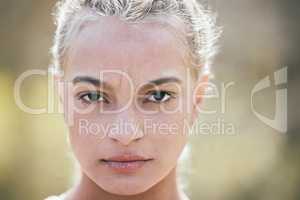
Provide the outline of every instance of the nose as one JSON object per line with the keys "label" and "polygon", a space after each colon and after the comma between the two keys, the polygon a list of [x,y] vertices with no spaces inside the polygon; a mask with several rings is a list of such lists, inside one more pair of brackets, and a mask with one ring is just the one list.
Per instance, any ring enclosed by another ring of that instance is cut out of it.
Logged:
{"label": "nose", "polygon": [[138,119],[133,109],[128,108],[128,109],[119,113],[116,121],[108,135],[108,137],[114,141],[126,146],[130,145],[133,142],[135,142],[139,140],[144,137],[144,134],[142,130],[141,124]]}

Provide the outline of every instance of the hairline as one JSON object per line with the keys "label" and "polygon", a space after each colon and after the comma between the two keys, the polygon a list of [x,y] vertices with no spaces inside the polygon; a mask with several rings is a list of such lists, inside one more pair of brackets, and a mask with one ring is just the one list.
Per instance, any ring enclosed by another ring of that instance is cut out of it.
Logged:
{"label": "hairline", "polygon": [[[186,54],[189,54],[184,56],[184,61],[185,67],[189,67],[193,70],[199,70],[198,65],[197,67],[193,65],[191,55],[192,53],[188,44],[187,45],[187,40],[185,36],[187,33],[186,27],[183,21],[179,17],[174,14],[164,16],[166,17],[165,19],[163,15],[152,16],[154,15],[148,15],[144,18],[139,20],[132,21],[124,19],[121,15],[115,15],[119,19],[127,23],[132,24],[139,26],[140,24],[153,23],[157,23],[160,25],[167,25],[161,27],[171,33],[179,42],[182,46],[178,45],[178,49],[183,46],[186,50]],[[85,27],[89,22],[94,22],[98,20],[102,17],[110,17],[107,15],[104,16],[90,8],[84,8],[76,14],[70,25],[68,34],[66,34],[67,38],[62,45],[64,48],[60,55],[61,57],[57,58],[59,62],[59,66],[55,66],[55,71],[59,71],[63,70],[67,65],[68,57],[68,53],[71,48],[71,44]]]}

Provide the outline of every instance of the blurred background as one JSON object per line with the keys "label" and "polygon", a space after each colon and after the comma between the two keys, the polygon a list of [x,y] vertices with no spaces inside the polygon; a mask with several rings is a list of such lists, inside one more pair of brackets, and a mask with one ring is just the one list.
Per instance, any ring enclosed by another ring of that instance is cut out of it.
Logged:
{"label": "blurred background", "polygon": [[[202,0],[201,2],[218,13],[218,24],[222,26],[224,32],[220,42],[221,50],[213,67],[214,77],[213,83],[221,90],[223,84],[230,86],[223,95],[226,104],[224,106],[219,99],[207,99],[205,103],[206,109],[216,109],[218,113],[199,116],[199,125],[204,124],[213,126],[210,132],[203,131],[190,137],[190,143],[181,165],[183,181],[187,194],[194,200],[208,199],[213,200],[300,200],[300,167],[299,106],[298,102],[300,85],[297,75],[299,71],[300,1],[294,0]],[[49,49],[52,44],[52,38],[54,27],[51,15],[55,0],[0,0],[0,121],[0,200],[40,200],[50,195],[62,193],[72,185],[75,170],[67,140],[67,131],[61,114],[44,114],[34,115],[23,112],[16,104],[14,98],[14,85],[18,77],[27,70],[36,69],[47,71],[50,61]],[[255,94],[253,99],[255,111],[271,119],[275,116],[276,92],[280,89],[288,88],[287,132],[274,129],[258,118],[251,107],[251,91],[258,82],[269,75],[271,86]],[[33,108],[42,108],[47,106],[48,85],[47,76],[33,76],[22,83],[21,98],[25,104]],[[288,83],[278,86],[274,84],[274,72],[288,66]]]}

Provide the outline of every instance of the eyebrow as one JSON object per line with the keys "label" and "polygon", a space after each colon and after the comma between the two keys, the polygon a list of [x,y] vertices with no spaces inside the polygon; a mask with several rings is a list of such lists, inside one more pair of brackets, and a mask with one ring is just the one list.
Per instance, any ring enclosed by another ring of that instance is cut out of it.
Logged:
{"label": "eyebrow", "polygon": [[[73,82],[74,85],[78,83],[88,83],[93,85],[97,87],[104,86],[110,88],[112,88],[109,84],[98,79],[93,77],[87,76],[78,76],[74,78],[72,82]],[[173,82],[177,83],[181,83],[182,81],[179,79],[175,77],[163,77],[165,78],[161,78],[149,81],[149,82],[143,85],[143,89],[144,87],[148,87],[160,85],[167,83]]]}
{"label": "eyebrow", "polygon": [[93,77],[89,76],[78,76],[74,78],[72,82],[73,82],[74,86],[75,85],[79,83],[86,83],[94,85],[96,87],[102,87],[109,88],[111,90],[114,88],[108,84],[110,83],[105,82]]}
{"label": "eyebrow", "polygon": [[100,86],[101,85],[101,81],[98,79],[88,76],[78,76],[74,78],[73,81],[72,81],[74,85],[78,83],[82,83],[81,82],[85,83],[89,83],[96,86]]}
{"label": "eyebrow", "polygon": [[154,80],[149,81],[148,85],[149,84],[156,85],[159,85],[171,82],[181,83],[181,80],[175,77],[163,77],[165,78],[161,78]]}
{"label": "eyebrow", "polygon": [[145,84],[141,87],[141,90],[147,90],[156,86],[157,86],[168,83],[179,83],[179,84],[183,82],[179,79],[175,77],[163,77],[165,78],[161,78],[153,80],[152,80]]}

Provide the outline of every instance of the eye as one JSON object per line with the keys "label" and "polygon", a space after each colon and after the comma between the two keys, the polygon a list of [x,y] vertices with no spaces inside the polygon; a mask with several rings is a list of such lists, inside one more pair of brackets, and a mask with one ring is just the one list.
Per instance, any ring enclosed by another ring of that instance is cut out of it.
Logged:
{"label": "eye", "polygon": [[171,92],[163,91],[152,91],[148,93],[146,97],[146,102],[150,102],[159,103],[167,102],[169,100],[174,97]]}
{"label": "eye", "polygon": [[109,101],[105,98],[105,94],[101,92],[97,91],[94,91],[90,92],[86,92],[79,95],[79,100],[81,100],[85,102],[86,103],[99,103],[103,102],[105,103],[109,103]]}

